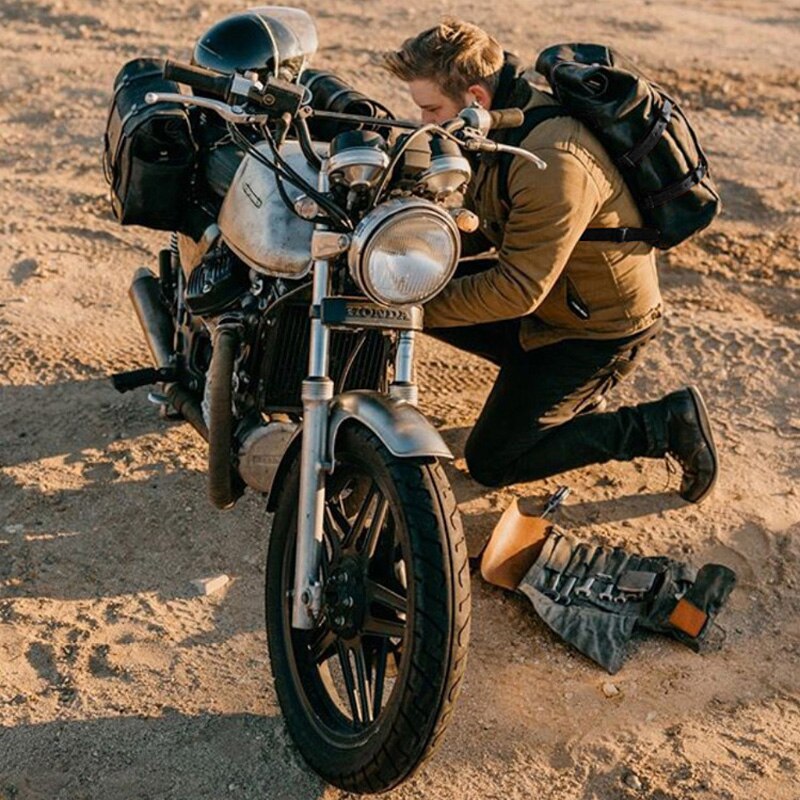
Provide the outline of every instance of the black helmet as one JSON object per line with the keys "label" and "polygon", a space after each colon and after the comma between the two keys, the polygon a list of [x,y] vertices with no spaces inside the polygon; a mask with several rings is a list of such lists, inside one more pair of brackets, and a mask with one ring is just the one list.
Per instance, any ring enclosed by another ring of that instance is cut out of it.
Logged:
{"label": "black helmet", "polygon": [[195,45],[192,57],[193,64],[222,72],[235,72],[255,71],[263,81],[271,75],[290,80],[297,80],[306,60],[316,49],[316,32],[313,22],[306,12],[296,9],[273,7],[263,7],[232,15],[218,22],[202,35]]}

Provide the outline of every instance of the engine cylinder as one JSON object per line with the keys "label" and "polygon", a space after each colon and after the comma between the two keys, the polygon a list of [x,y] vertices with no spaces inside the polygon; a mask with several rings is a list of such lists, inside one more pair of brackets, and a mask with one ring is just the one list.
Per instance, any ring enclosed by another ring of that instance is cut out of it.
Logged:
{"label": "engine cylinder", "polygon": [[264,425],[258,425],[245,435],[238,453],[238,471],[243,481],[250,487],[262,493],[269,493],[280,462],[297,429],[297,425],[289,422],[275,422]]}

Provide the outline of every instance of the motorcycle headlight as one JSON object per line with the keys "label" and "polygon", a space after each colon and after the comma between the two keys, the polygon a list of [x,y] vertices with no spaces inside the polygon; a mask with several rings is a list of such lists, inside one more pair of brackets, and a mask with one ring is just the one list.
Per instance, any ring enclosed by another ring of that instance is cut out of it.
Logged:
{"label": "motorcycle headlight", "polygon": [[374,301],[386,305],[406,305],[426,302],[444,288],[454,272],[460,253],[460,241],[458,229],[448,213],[432,202],[419,198],[390,200],[365,217],[356,228],[348,254],[349,267],[354,279],[364,293]]}

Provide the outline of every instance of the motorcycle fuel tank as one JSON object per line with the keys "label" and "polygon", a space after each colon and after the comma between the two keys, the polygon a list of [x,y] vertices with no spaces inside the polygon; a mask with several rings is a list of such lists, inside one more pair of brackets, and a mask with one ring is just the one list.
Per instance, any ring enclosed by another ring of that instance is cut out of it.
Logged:
{"label": "motorcycle fuel tank", "polygon": [[[275,173],[251,155],[246,155],[241,162],[223,202],[218,221],[222,237],[233,252],[254,270],[273,277],[301,278],[309,271],[311,264],[311,241],[314,224],[299,217],[285,205],[278,188]],[[298,174],[316,189],[317,173],[307,162],[297,142],[285,142],[280,154]],[[282,185],[293,203],[303,192],[285,180]],[[255,145],[267,160],[272,160],[272,154],[267,143]],[[319,144],[316,149],[323,158],[327,152],[327,144]]]}

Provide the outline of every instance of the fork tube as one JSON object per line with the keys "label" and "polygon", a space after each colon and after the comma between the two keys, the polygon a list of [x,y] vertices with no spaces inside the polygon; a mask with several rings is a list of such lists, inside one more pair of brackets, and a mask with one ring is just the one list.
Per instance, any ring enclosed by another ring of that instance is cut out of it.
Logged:
{"label": "fork tube", "polygon": [[[311,629],[320,609],[322,587],[318,580],[318,570],[322,544],[325,491],[325,458],[330,402],[333,397],[333,382],[328,376],[329,332],[317,315],[310,323],[309,375],[302,383],[303,423],[300,471],[300,482],[294,582],[292,602],[292,624],[294,628]],[[329,263],[325,259],[314,262],[313,295],[313,307],[319,310],[322,300],[328,292],[329,276]],[[327,178],[323,170],[320,174],[319,189],[323,192],[327,191]]]}
{"label": "fork tube", "polygon": [[394,398],[404,400],[414,405],[418,404],[418,387],[414,381],[413,364],[415,335],[415,331],[399,331],[395,359],[394,379],[390,385],[389,390],[390,396]]}

